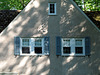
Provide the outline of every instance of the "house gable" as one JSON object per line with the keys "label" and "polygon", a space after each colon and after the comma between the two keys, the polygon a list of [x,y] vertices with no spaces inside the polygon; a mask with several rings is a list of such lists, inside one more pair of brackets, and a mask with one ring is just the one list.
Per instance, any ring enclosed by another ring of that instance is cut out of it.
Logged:
{"label": "house gable", "polygon": [[[85,26],[85,23],[90,22],[92,26],[91,27],[95,26],[93,27],[97,29],[97,31],[99,31],[100,33],[100,31],[96,26],[84,13],[75,3],[75,2],[71,0],[63,2],[65,1],[63,0],[61,2],[53,1],[46,1],[45,4],[47,5],[43,6],[42,3],[42,1],[36,0],[37,1],[31,0],[28,5],[23,9],[25,10],[22,10],[20,14],[9,24],[7,28],[4,29],[0,35],[3,35],[1,34],[5,32],[6,34],[7,32],[4,31],[8,30],[8,31],[15,28],[13,27],[16,27],[16,26],[13,25],[17,25],[18,28],[19,27],[24,26],[22,27],[24,28],[20,28],[20,32],[16,32],[18,33],[22,32],[21,33],[25,32],[23,31],[25,30],[28,30],[29,32],[26,34],[30,33],[30,37],[31,36],[34,34],[31,34],[31,31],[32,33],[36,32],[41,32],[38,34],[37,35],[47,34],[48,30],[47,31],[48,27],[48,22],[50,19],[51,18],[52,20],[52,17],[48,15],[48,3],[57,2],[57,16],[56,14],[55,19],[57,18],[60,23],[59,24],[71,25],[72,26],[73,24],[75,28],[75,23],[73,22],[80,22],[81,25],[82,23],[82,19],[84,19],[83,25],[84,24]],[[43,27],[44,26],[43,30],[44,28],[45,30],[43,31],[39,30],[39,28]],[[32,32],[32,30],[34,30],[34,32]],[[23,29],[25,29],[23,30],[22,31],[21,29]],[[59,6],[60,8],[60,9],[58,8]],[[64,14],[66,15],[61,15]],[[66,6],[66,10],[65,8]],[[33,20],[34,18],[34,22]],[[74,21],[75,19],[76,21]],[[65,26],[64,28],[66,28]],[[34,29],[32,29],[33,27]],[[24,34],[22,34],[20,34],[22,35]],[[65,12],[62,12],[63,11]],[[77,20],[76,19],[77,17]],[[70,21],[71,20],[73,21]],[[18,21],[20,22],[17,22]],[[77,25],[78,27],[78,24]]]}
{"label": "house gable", "polygon": [[[100,39],[100,35],[99,31],[87,17],[76,5],[73,1],[69,0],[31,0],[30,2],[21,12],[9,25],[0,35],[0,44],[0,66],[0,71],[12,72],[16,72],[20,74],[29,75],[71,75],[75,74],[76,75],[89,75],[93,74],[94,75],[99,74],[100,71],[98,65],[99,67],[100,59],[99,61],[100,53],[99,55],[100,49],[99,43],[100,43],[99,37]],[[14,37],[27,38],[31,38],[40,37],[44,38],[45,37],[49,37],[50,41],[50,55],[48,56],[22,56],[18,55],[17,58],[14,54]],[[84,38],[89,37],[91,40],[89,48],[90,46],[91,48],[91,54],[90,58],[87,56],[83,57],[81,56],[77,57],[71,56],[65,57],[56,55],[56,38],[57,36],[63,38],[72,38],[73,41],[73,38]],[[56,3],[56,15],[48,15],[48,3],[53,3],[51,2]]]}

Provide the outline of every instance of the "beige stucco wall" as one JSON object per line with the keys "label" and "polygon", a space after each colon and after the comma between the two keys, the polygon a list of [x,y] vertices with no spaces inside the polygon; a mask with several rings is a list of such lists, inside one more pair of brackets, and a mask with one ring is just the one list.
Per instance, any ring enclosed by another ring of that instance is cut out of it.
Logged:
{"label": "beige stucco wall", "polygon": [[[76,8],[75,7],[70,0],[35,0],[35,2],[33,2],[31,1],[28,5],[9,25],[0,35],[0,72],[16,72],[20,74],[21,75],[100,75],[100,45],[99,47],[100,39],[100,32],[93,26],[91,22],[90,23],[83,14]],[[57,57],[56,54],[56,36],[69,37],[85,37],[89,36],[91,39],[91,55],[89,58],[88,56],[82,57],[63,57],[61,56]],[[15,36],[26,37],[40,37],[49,36],[50,38],[50,56],[14,56],[14,38]],[[53,16],[49,16],[48,13],[48,2],[56,2],[57,4],[57,15]],[[43,24],[43,28],[42,26]]]}

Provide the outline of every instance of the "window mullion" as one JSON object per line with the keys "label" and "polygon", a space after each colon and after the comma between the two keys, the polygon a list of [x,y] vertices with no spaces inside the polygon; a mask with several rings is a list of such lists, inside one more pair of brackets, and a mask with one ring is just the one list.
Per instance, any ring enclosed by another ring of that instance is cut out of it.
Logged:
{"label": "window mullion", "polygon": [[30,53],[31,55],[31,38],[29,38],[29,43]]}
{"label": "window mullion", "polygon": [[71,55],[75,55],[75,39],[73,38],[70,39],[71,49]]}
{"label": "window mullion", "polygon": [[33,54],[35,54],[35,38],[33,38]]}
{"label": "window mullion", "polygon": [[33,38],[30,38],[30,51],[32,55],[33,52]]}
{"label": "window mullion", "polygon": [[42,54],[44,54],[44,39],[42,39]]}

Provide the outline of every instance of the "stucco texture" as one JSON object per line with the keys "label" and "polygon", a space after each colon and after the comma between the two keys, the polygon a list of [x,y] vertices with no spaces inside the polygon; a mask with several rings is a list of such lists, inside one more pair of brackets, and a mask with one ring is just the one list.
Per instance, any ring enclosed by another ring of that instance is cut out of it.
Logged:
{"label": "stucco texture", "polygon": [[[21,12],[9,25],[0,35],[0,72],[14,72],[19,74],[20,75],[100,75],[100,31],[83,15],[77,7],[78,6],[73,5],[73,2],[70,0],[32,0],[25,8],[25,9],[21,11]],[[24,37],[40,37],[49,36],[50,38],[50,55],[48,56],[15,56],[14,53],[14,38],[15,36]],[[56,56],[56,36],[67,37],[72,37],[70,38],[77,37],[90,37],[91,41],[91,54],[88,58],[88,56],[81,57],[70,56],[66,57],[60,56]],[[52,16],[48,15],[48,3],[51,2],[55,2],[57,6],[57,15]]]}

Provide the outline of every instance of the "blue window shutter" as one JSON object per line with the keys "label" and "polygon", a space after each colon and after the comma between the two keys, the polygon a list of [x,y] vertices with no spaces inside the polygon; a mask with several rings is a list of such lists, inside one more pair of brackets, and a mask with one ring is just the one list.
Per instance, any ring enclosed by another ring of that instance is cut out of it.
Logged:
{"label": "blue window shutter", "polygon": [[61,37],[57,36],[59,37],[56,37],[56,55],[61,55]]}
{"label": "blue window shutter", "polygon": [[88,55],[86,56],[90,55],[90,38],[89,37],[85,37],[85,55]]}
{"label": "blue window shutter", "polygon": [[20,55],[20,37],[14,37],[14,55]]}
{"label": "blue window shutter", "polygon": [[49,55],[50,51],[50,46],[49,48],[50,44],[50,41],[49,37],[44,37],[44,53],[45,55]]}

